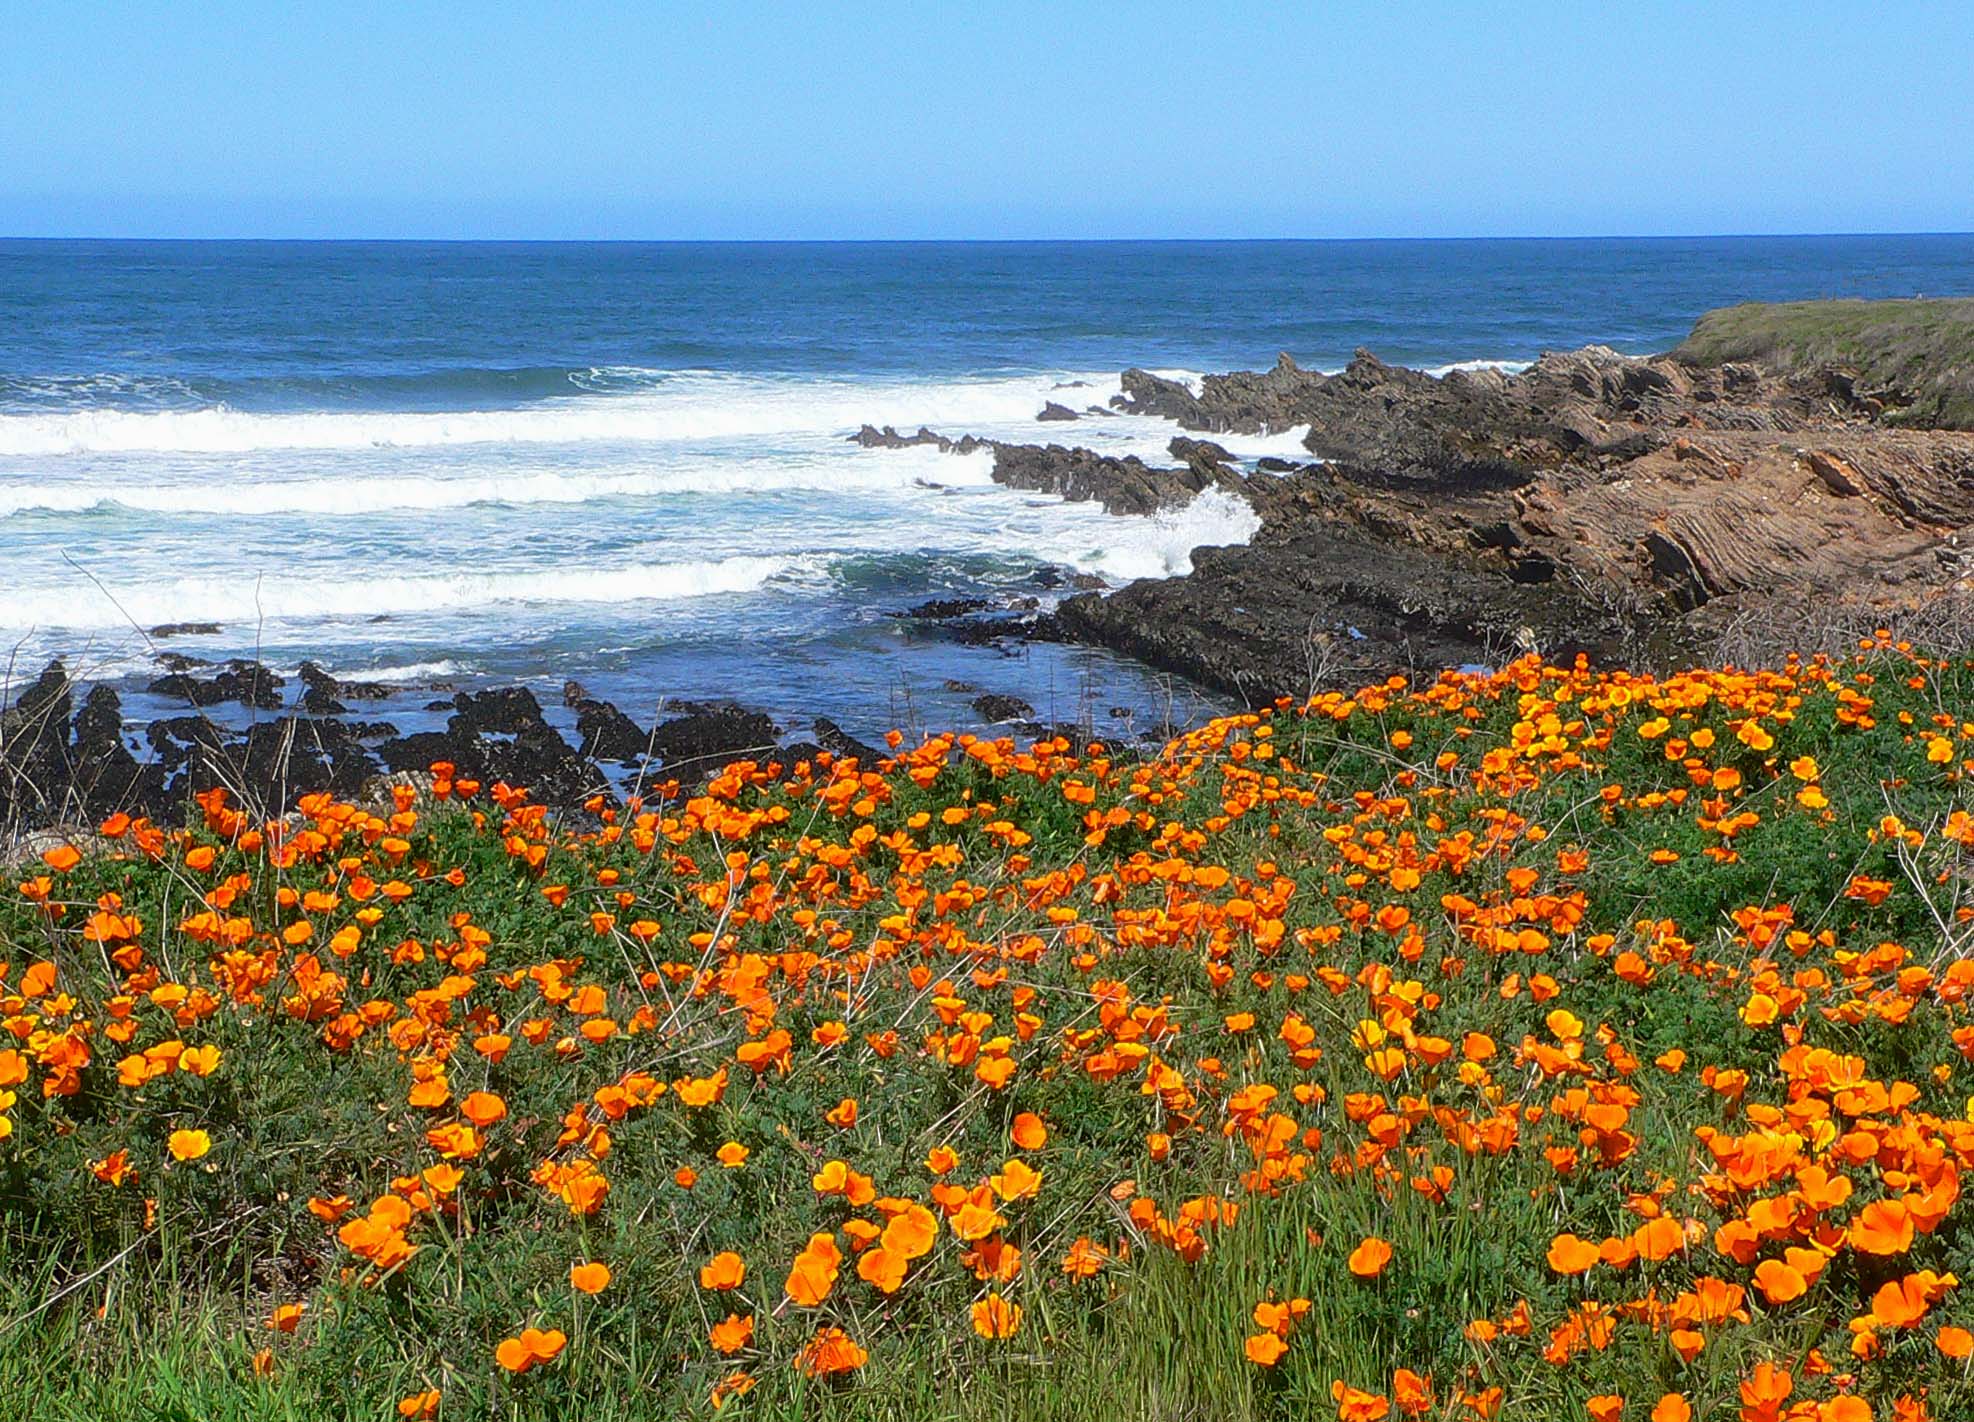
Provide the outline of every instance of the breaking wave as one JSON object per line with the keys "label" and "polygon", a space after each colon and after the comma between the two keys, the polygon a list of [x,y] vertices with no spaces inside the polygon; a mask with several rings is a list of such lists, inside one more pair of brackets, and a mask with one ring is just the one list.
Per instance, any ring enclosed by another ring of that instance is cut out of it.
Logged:
{"label": "breaking wave", "polygon": [[509,604],[612,603],[674,600],[751,591],[800,568],[804,560],[788,557],[738,556],[701,562],[631,563],[611,568],[552,571],[466,573],[339,578],[328,572],[306,577],[189,577],[132,588],[71,588],[0,597],[0,626],[89,628],[186,622],[248,623],[304,618],[376,616],[416,612],[443,613]]}

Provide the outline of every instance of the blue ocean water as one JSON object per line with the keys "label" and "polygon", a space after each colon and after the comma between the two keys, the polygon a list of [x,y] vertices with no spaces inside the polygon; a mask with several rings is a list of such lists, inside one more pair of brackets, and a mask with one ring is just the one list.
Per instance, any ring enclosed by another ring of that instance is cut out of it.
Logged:
{"label": "blue ocean water", "polygon": [[[646,721],[663,699],[733,696],[800,725],[822,713],[865,735],[895,724],[975,725],[971,687],[1023,696],[1048,717],[1186,718],[1210,702],[1101,653],[1059,647],[961,648],[895,614],[928,596],[1052,597],[1057,574],[1088,573],[1112,582],[1184,571],[1192,547],[1248,537],[1253,516],[1219,495],[1158,519],[1125,519],[992,485],[986,457],[861,449],[846,440],[865,421],[1162,456],[1172,427],[1142,418],[1036,425],[1043,402],[1101,406],[1131,364],[1178,374],[1267,365],[1284,349],[1309,366],[1337,368],[1360,346],[1404,364],[1523,363],[1545,350],[1599,341],[1635,353],[1671,347],[1705,309],[1738,300],[1974,293],[1974,236],[1635,240],[1162,243],[653,244],[0,242],[0,638],[18,672],[60,652],[77,672],[141,690],[162,648],[212,659],[242,654],[401,683],[414,703],[438,686],[528,680],[552,695],[572,676]],[[146,629],[186,621],[218,624],[219,632],[157,641]],[[1293,452],[1292,438],[1233,442],[1239,455]]]}

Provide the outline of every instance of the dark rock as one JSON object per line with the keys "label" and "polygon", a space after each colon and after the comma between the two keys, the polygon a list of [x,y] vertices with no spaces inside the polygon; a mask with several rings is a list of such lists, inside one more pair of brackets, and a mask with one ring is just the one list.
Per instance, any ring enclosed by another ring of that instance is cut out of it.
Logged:
{"label": "dark rock", "polygon": [[977,698],[971,703],[974,710],[985,720],[991,723],[997,723],[1026,720],[1034,716],[1034,708],[1027,702],[1015,697],[999,694],[990,693]]}
{"label": "dark rock", "polygon": [[150,682],[147,691],[151,694],[197,706],[216,705],[225,699],[214,681],[198,679],[186,673],[172,673]]}
{"label": "dark rock", "polygon": [[235,659],[210,678],[197,678],[186,672],[174,672],[156,680],[147,688],[149,692],[200,707],[236,702],[254,709],[279,711],[284,703],[280,689],[286,681],[257,662]]}
{"label": "dark rock", "polygon": [[1122,393],[1110,402],[1127,413],[1170,419],[1186,428],[1205,428],[1198,398],[1183,384],[1135,368],[1123,372],[1120,381]]}
{"label": "dark rock", "polygon": [[410,734],[388,741],[378,749],[379,757],[390,771],[401,774],[426,772],[433,763],[448,761],[454,764],[459,774],[471,778],[482,778],[485,768],[485,761],[478,745],[469,741],[462,741],[446,732],[427,731]]}
{"label": "dark rock", "polygon": [[781,733],[770,717],[730,703],[698,706],[687,714],[660,724],[653,733],[651,745],[668,773],[686,779],[708,776],[737,759],[758,759],[775,750]]}
{"label": "dark rock", "polygon": [[885,759],[884,753],[848,734],[838,724],[826,717],[816,717],[812,724],[819,746],[841,759],[854,758],[863,768],[874,768],[880,760]]}
{"label": "dark rock", "polygon": [[968,453],[987,446],[989,442],[969,435],[956,440],[942,436],[922,426],[913,436],[901,436],[893,427],[887,426],[881,429],[866,424],[849,440],[866,448],[899,449],[933,445],[943,453]]}
{"label": "dark rock", "polygon": [[1031,574],[1028,581],[1045,589],[1058,587],[1064,582],[1064,575],[1060,569],[1053,567],[1044,567]]}
{"label": "dark rock", "polygon": [[905,611],[902,615],[920,620],[941,621],[964,616],[990,609],[994,605],[989,599],[982,597],[957,597],[929,600]]}
{"label": "dark rock", "polygon": [[88,819],[99,821],[120,810],[159,816],[167,812],[164,777],[160,767],[140,764],[123,740],[123,719],[120,699],[114,689],[101,684],[92,687],[74,721],[71,760],[73,793]]}
{"label": "dark rock", "polygon": [[546,726],[539,703],[531,691],[524,687],[503,687],[456,695],[451,703],[456,713],[452,720],[454,734],[465,735],[505,734],[518,735]]}
{"label": "dark rock", "polygon": [[1622,631],[1580,603],[1559,595],[1535,607],[1525,590],[1485,578],[1444,555],[1404,551],[1357,532],[1306,532],[1293,546],[1206,548],[1195,553],[1192,576],[1139,582],[1111,595],[1072,597],[1057,610],[1058,621],[1078,640],[1093,641],[1261,706],[1283,695],[1299,696],[1334,679],[1346,682],[1408,664],[1435,667],[1498,662],[1504,649],[1513,655],[1530,616],[1547,614],[1534,638],[1560,656],[1577,648],[1607,653],[1621,643]]}
{"label": "dark rock", "polygon": [[257,723],[240,739],[211,752],[203,742],[194,745],[188,788],[193,793],[217,782],[241,790],[272,813],[289,808],[304,794],[325,791],[344,797],[355,796],[376,772],[370,752],[344,724],[332,719],[308,719],[290,716]]}
{"label": "dark rock", "polygon": [[1080,418],[1077,412],[1057,402],[1049,401],[1035,418],[1042,422],[1065,422],[1074,421]]}
{"label": "dark rock", "polygon": [[164,624],[151,628],[149,634],[153,639],[165,639],[181,636],[204,635],[218,635],[222,630],[220,624],[208,622],[183,622]]}
{"label": "dark rock", "polygon": [[1073,575],[1071,579],[1071,585],[1078,590],[1087,591],[1096,591],[1106,589],[1109,585],[1106,580],[1099,575],[1092,573],[1080,572]]}
{"label": "dark rock", "polygon": [[301,707],[306,714],[318,716],[334,716],[344,713],[348,709],[337,696],[338,682],[313,661],[304,661],[299,668],[298,677],[304,688]]}
{"label": "dark rock", "polygon": [[948,679],[943,682],[943,689],[949,693],[962,694],[976,692],[979,688],[972,683],[955,679]]}
{"label": "dark rock", "polygon": [[643,759],[650,744],[650,737],[611,703],[585,697],[576,702],[578,732],[581,739],[579,754],[593,760],[606,759],[629,763]]}
{"label": "dark rock", "polygon": [[576,708],[584,701],[590,699],[587,691],[581,682],[574,679],[567,679],[564,683],[562,694],[564,707]]}
{"label": "dark rock", "polygon": [[0,712],[0,821],[45,820],[61,816],[69,779],[69,718],[73,700],[72,689],[64,664],[56,659],[47,664],[36,680],[23,688],[11,706]]}
{"label": "dark rock", "polygon": [[179,716],[154,719],[145,727],[145,736],[156,758],[167,767],[176,767],[184,762],[190,747],[207,735],[208,721],[200,716]]}
{"label": "dark rock", "polygon": [[1134,456],[1122,458],[1101,455],[1086,449],[1070,449],[1059,445],[1037,446],[996,444],[993,480],[1009,487],[1050,494],[1072,501],[1096,501],[1112,514],[1145,515],[1186,504],[1205,487],[1222,482],[1237,492],[1241,481],[1229,471],[1223,480],[1219,475],[1204,475],[1197,469],[1154,469]]}

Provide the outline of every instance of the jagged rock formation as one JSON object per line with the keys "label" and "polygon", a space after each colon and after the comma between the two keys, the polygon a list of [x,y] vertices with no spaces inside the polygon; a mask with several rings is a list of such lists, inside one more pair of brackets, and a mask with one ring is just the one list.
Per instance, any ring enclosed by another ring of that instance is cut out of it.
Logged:
{"label": "jagged rock formation", "polygon": [[[1840,364],[1701,362],[1689,354],[1639,359],[1592,347],[1545,356],[1525,372],[1457,371],[1442,378],[1387,365],[1364,352],[1336,376],[1302,369],[1284,355],[1270,371],[1206,377],[1199,392],[1141,371],[1126,372],[1117,407],[1206,432],[1276,433],[1303,426],[1313,462],[1282,474],[1240,477],[1191,442],[1173,442],[1197,482],[1204,461],[1236,481],[1264,520],[1249,546],[1196,552],[1190,577],[1136,584],[1108,598],[1070,598],[1056,613],[1060,630],[1256,700],[1305,691],[1314,679],[1496,659],[1521,647],[1631,661],[1692,655],[1729,623],[1771,625],[1775,644],[1799,634],[1807,616],[1888,616],[1964,592],[1964,548],[1974,527],[1974,434],[1889,426],[1886,413],[1910,407]],[[1159,487],[1133,471],[1132,492]]]}

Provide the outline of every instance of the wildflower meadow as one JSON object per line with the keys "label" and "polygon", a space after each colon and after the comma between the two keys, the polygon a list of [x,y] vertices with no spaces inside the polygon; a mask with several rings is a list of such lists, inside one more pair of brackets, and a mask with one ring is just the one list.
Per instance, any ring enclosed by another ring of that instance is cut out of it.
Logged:
{"label": "wildflower meadow", "polygon": [[1974,1159],[1974,665],[1877,637],[1849,656],[1655,677],[1541,663],[1383,684],[1211,722],[1145,757],[1069,740],[895,739],[885,761],[740,762],[708,782],[558,816],[516,786],[471,784],[442,763],[359,804],[311,795],[289,816],[254,814],[216,787],[180,825],[116,819],[17,855],[0,894],[0,1415],[39,1418],[1256,1418],[1912,1421],[1974,1417],[1974,1305],[1958,1283],[1974,1245],[1957,1177]]}

